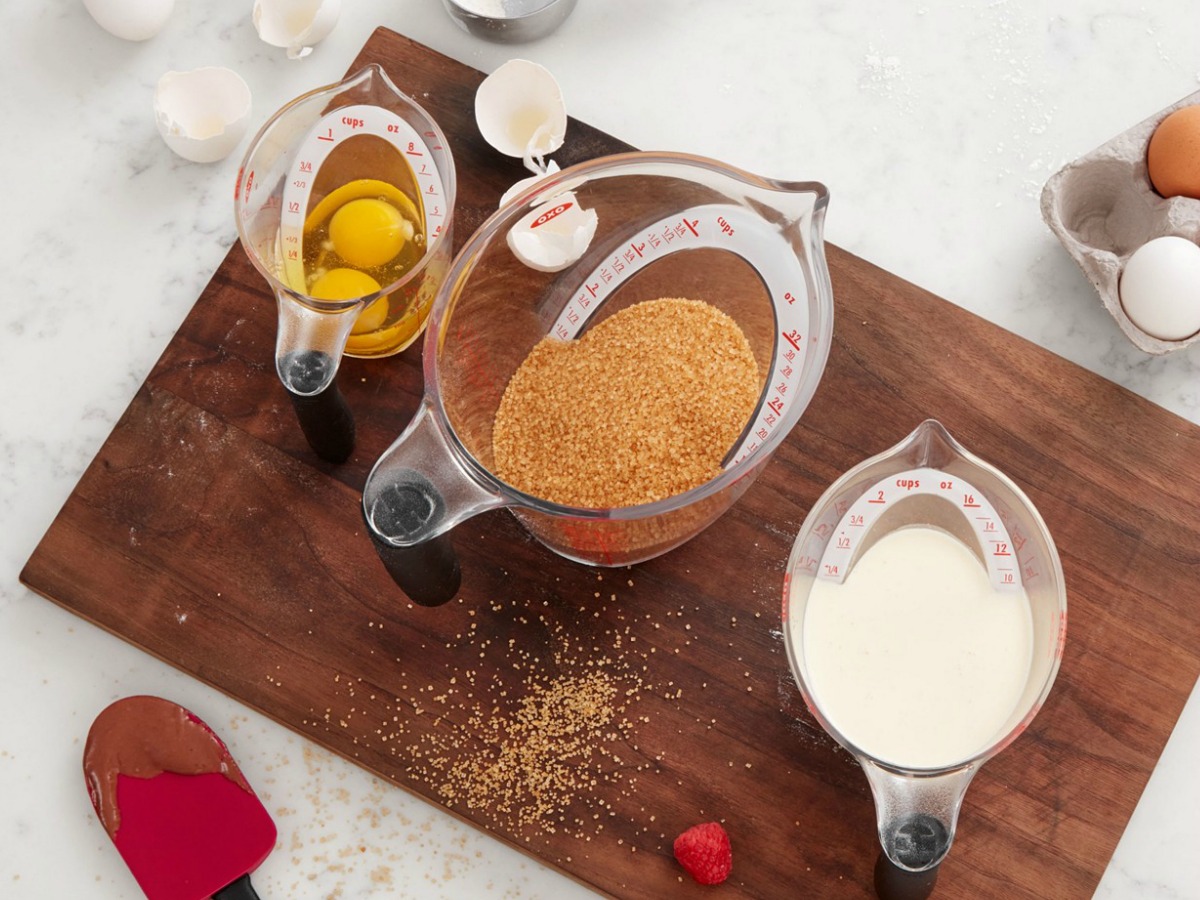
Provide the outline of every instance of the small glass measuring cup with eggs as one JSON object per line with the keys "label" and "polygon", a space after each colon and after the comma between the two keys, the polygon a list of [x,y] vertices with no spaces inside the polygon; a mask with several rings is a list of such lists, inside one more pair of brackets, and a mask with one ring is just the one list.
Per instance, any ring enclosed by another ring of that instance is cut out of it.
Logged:
{"label": "small glass measuring cup with eggs", "polygon": [[328,461],[344,462],[355,445],[353,418],[334,382],[342,353],[357,357],[385,357],[407,348],[423,333],[433,300],[449,266],[456,174],[446,139],[437,124],[419,105],[398,90],[380,66],[372,64],[343,82],[302,95],[276,112],[253,140],[239,172],[234,211],[239,234],[249,258],[270,285],[277,299],[279,320],[275,366],[313,451]]}

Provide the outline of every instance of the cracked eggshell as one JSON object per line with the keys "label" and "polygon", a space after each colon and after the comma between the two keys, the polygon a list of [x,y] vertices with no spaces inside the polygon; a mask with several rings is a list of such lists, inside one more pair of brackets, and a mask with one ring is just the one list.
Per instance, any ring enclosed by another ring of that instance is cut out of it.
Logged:
{"label": "cracked eggshell", "polygon": [[520,193],[546,178],[561,171],[559,165],[551,160],[548,164],[544,173],[536,174],[520,180],[512,185],[501,197],[498,207],[504,207]]}
{"label": "cracked eggshell", "polygon": [[581,258],[593,239],[598,223],[596,211],[583,209],[574,193],[565,191],[539,204],[509,229],[506,239],[510,250],[527,266],[541,272],[552,273],[563,270]]}
{"label": "cracked eggshell", "polygon": [[85,8],[100,27],[117,37],[130,41],[142,41],[150,39],[164,27],[174,9],[174,0],[83,0]]}
{"label": "cracked eggshell", "polygon": [[500,66],[481,83],[475,96],[475,116],[481,134],[494,149],[507,156],[525,159],[528,167],[540,173],[539,169],[530,166],[531,158],[545,156],[561,147],[564,141],[567,127],[567,112],[559,84],[547,69],[528,60],[512,59]]}
{"label": "cracked eggshell", "polygon": [[234,150],[246,134],[251,108],[251,95],[248,85],[235,71],[221,67],[206,67],[187,72],[169,71],[160,78],[155,94],[155,115],[159,132],[169,148],[182,157],[194,162],[206,163],[221,160]]}
{"label": "cracked eggshell", "polygon": [[263,41],[273,46],[286,48],[289,59],[298,59],[307,56],[315,45],[328,36],[338,21],[341,9],[341,0],[255,0],[252,19],[257,33]]}
{"label": "cracked eggshell", "polygon": [[1200,244],[1200,200],[1183,197],[1164,198],[1154,190],[1147,171],[1146,156],[1150,139],[1161,120],[1179,108],[1200,104],[1200,90],[1162,110],[1061,169],[1048,180],[1041,194],[1042,217],[1099,293],[1101,301],[1128,339],[1147,354],[1161,355],[1180,350],[1200,340],[1200,333],[1181,340],[1163,340],[1139,328],[1122,307],[1119,290],[1121,276],[1131,256],[1147,242],[1165,236],[1178,236]]}

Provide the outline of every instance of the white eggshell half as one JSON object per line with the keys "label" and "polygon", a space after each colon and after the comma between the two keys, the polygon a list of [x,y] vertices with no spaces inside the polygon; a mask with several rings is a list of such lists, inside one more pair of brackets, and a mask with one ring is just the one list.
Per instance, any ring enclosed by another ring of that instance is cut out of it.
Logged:
{"label": "white eggshell half", "polygon": [[536,63],[520,59],[514,59],[505,63],[484,79],[477,91],[475,99],[475,112],[477,124],[484,139],[500,153],[517,158],[543,157],[562,146],[567,128],[567,113],[560,87],[549,71]]}
{"label": "white eggshell half", "polygon": [[156,35],[167,22],[174,8],[174,0],[83,0],[85,7],[100,27],[117,37],[130,41],[144,41]]}
{"label": "white eggshell half", "polygon": [[1200,331],[1200,246],[1179,236],[1165,236],[1148,241],[1137,249],[1127,261],[1119,282],[1119,293],[1122,306],[1132,322],[1140,329],[1153,337],[1168,341],[1182,340]]}
{"label": "white eggshell half", "polygon": [[263,41],[273,46],[285,48],[290,59],[298,59],[308,55],[316,44],[328,36],[338,21],[341,9],[341,0],[255,0],[252,18],[257,33]]}
{"label": "white eggshell half", "polygon": [[503,207],[520,193],[547,177],[560,171],[558,164],[551,160],[547,165],[544,173],[534,175],[520,180],[514,184],[503,194],[499,203],[499,207]]}
{"label": "white eggshell half", "polygon": [[509,248],[525,265],[538,271],[551,273],[560,271],[578,260],[588,248],[595,234],[598,222],[596,211],[581,209],[575,193],[561,193],[536,207],[510,228],[506,238]]}
{"label": "white eggshell half", "polygon": [[160,78],[155,94],[155,111],[157,127],[168,147],[185,159],[203,163],[219,161],[231,153],[246,134],[251,108],[251,95],[248,85],[235,71],[221,67],[206,67],[187,72],[168,72]]}

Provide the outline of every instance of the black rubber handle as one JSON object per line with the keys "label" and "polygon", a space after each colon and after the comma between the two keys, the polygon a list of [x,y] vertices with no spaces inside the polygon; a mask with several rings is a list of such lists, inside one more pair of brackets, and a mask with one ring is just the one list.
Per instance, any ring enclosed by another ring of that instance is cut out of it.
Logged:
{"label": "black rubber handle", "polygon": [[448,535],[442,535],[412,547],[400,548],[386,543],[371,532],[373,543],[380,558],[392,579],[414,603],[428,607],[442,606],[455,597],[461,585],[461,571],[457,557]]}
{"label": "black rubber handle", "polygon": [[[364,518],[377,553],[394,582],[417,604],[430,607],[443,605],[456,595],[461,584],[461,570],[448,534],[425,536],[435,533],[446,512],[443,498],[430,480],[415,470],[405,469],[393,473],[394,481],[373,495],[369,513],[364,504]],[[386,538],[405,544],[398,547]]]}
{"label": "black rubber handle", "polygon": [[251,884],[249,874],[246,874],[213,895],[213,900],[261,900]]}
{"label": "black rubber handle", "polygon": [[284,360],[280,375],[289,395],[301,428],[311,448],[320,458],[333,463],[343,463],[350,457],[355,445],[355,423],[351,412],[335,381],[331,381],[324,390],[317,394],[297,393],[310,385],[315,386],[323,382],[333,361],[324,352],[309,350],[289,354]]}
{"label": "black rubber handle", "polygon": [[936,885],[939,866],[935,865],[929,869],[919,872],[912,872],[897,866],[889,859],[886,853],[880,852],[874,871],[874,885],[877,896],[882,900],[926,900],[933,892]]}
{"label": "black rubber handle", "polygon": [[952,836],[946,826],[936,817],[923,813],[914,813],[889,823],[884,832],[885,850],[879,855],[874,872],[874,886],[880,900],[924,900],[931,895],[936,884],[938,869],[950,846]]}

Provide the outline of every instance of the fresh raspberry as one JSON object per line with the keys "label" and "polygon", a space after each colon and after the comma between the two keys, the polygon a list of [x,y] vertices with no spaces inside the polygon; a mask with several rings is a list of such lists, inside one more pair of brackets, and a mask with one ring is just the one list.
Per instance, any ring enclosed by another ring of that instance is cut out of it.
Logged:
{"label": "fresh raspberry", "polygon": [[732,854],[730,840],[724,828],[718,822],[708,822],[691,827],[676,838],[673,846],[675,858],[697,883],[709,885],[719,884],[726,880],[732,869]]}

